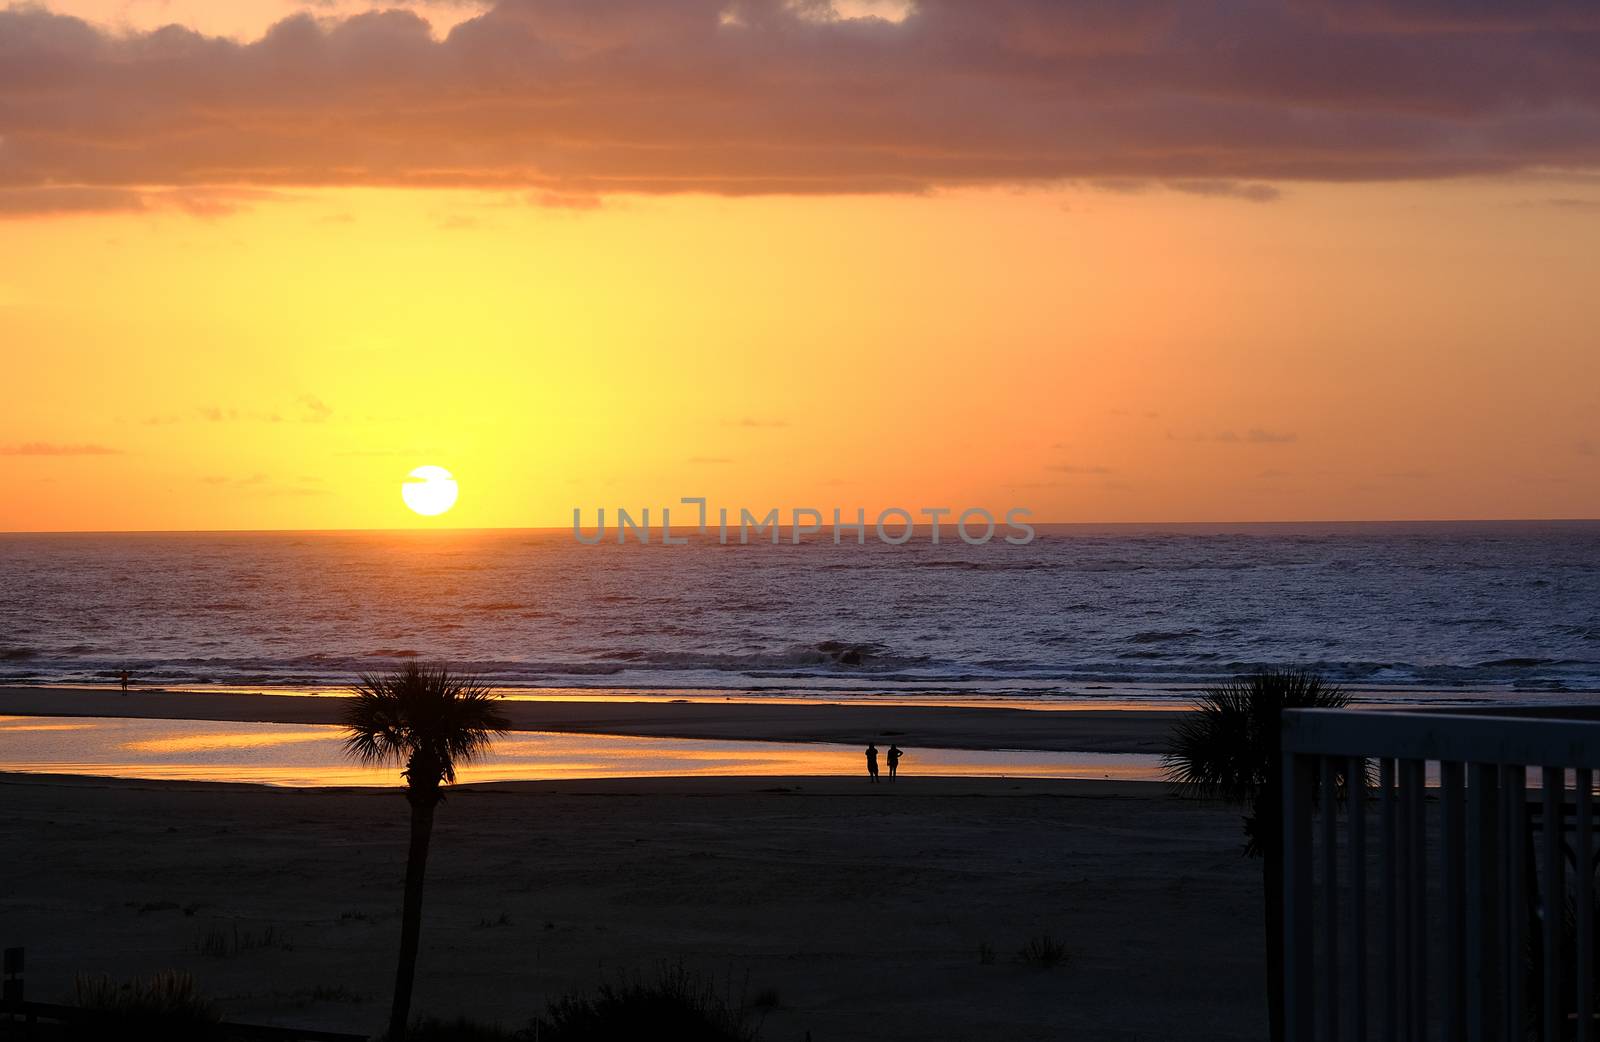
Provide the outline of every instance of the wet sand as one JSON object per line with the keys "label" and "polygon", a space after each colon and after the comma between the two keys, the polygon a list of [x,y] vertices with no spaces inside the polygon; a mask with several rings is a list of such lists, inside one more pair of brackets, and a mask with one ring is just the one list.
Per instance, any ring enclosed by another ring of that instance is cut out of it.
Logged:
{"label": "wet sand", "polygon": [[[515,730],[734,740],[859,743],[890,738],[899,743],[957,749],[1027,749],[1084,752],[1161,753],[1178,712],[1154,710],[1034,710],[998,707],[805,704],[801,703],[508,700],[502,704]],[[84,716],[330,724],[340,722],[341,699],[333,696],[167,691],[134,688],[129,695],[101,688],[0,687],[0,715]]]}
{"label": "wet sand", "polygon": [[[1259,865],[1241,857],[1238,811],[1174,798],[1162,784],[905,778],[892,785],[837,778],[739,778],[520,783],[457,789],[439,811],[430,866],[417,1009],[517,1025],[556,993],[680,961],[735,994],[774,993],[762,1036],[768,1042],[876,1040],[1245,1039],[1262,1038]],[[406,838],[406,804],[393,790],[305,790],[0,774],[0,916],[6,944],[27,946],[29,996],[61,999],[79,971],[132,975],[170,966],[189,970],[234,1018],[364,1032],[381,1028],[389,993]],[[1013,961],[1019,947],[1041,932],[1067,944],[1068,964],[1041,970]]]}

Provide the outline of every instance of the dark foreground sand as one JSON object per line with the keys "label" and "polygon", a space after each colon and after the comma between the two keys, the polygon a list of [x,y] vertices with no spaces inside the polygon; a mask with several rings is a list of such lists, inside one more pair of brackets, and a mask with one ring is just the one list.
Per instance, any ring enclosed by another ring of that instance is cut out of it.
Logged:
{"label": "dark foreground sand", "polygon": [[[859,743],[890,736],[904,744],[961,749],[1025,749],[1094,752],[1160,753],[1178,712],[1152,710],[1091,710],[1045,711],[1014,708],[713,702],[507,701],[502,705],[516,730],[631,735],[654,737]],[[332,696],[176,692],[134,689],[128,696],[103,688],[0,687],[0,715],[50,715],[324,724],[339,723],[342,699]]]}
{"label": "dark foreground sand", "polygon": [[[856,779],[733,779],[526,783],[457,790],[440,810],[430,870],[417,1009],[517,1024],[553,994],[677,960],[751,995],[772,989],[780,1003],[766,1018],[762,1039],[969,1041],[1262,1038],[1259,866],[1240,857],[1237,811],[1173,798],[1157,784],[910,778],[874,787]],[[28,947],[28,994],[41,1001],[64,996],[76,971],[132,975],[170,966],[189,970],[232,1017],[365,1032],[381,1028],[389,993],[406,834],[405,803],[395,791],[305,790],[0,774],[0,943]],[[1069,964],[1045,971],[1014,963],[1013,954],[1032,934],[1049,933],[1070,947]],[[227,952],[202,953],[208,935]]]}

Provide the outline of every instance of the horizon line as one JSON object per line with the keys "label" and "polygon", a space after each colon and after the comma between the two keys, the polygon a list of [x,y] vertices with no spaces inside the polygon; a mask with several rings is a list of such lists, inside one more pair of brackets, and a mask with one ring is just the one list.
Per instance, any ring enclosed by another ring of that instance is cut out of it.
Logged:
{"label": "horizon line", "polygon": [[[1207,520],[1029,521],[1034,528],[1105,527],[1299,526],[1461,524],[1600,524],[1600,517],[1398,517],[1394,518]],[[418,526],[297,528],[97,529],[0,529],[0,536],[51,535],[188,535],[263,534],[406,533],[571,532],[571,526],[441,526]],[[929,531],[933,525],[915,524],[912,531]],[[660,545],[655,543],[643,544],[631,539],[627,545]],[[793,525],[777,525],[778,530],[792,529]],[[681,530],[686,533],[694,532],[694,526]]]}

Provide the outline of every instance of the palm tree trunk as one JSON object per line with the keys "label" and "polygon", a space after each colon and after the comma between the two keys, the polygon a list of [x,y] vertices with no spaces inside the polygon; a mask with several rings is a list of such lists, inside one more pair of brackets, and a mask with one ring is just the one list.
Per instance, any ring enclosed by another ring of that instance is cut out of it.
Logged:
{"label": "palm tree trunk", "polygon": [[1281,1042],[1285,1037],[1284,985],[1284,940],[1282,918],[1283,874],[1281,853],[1272,847],[1263,852],[1263,883],[1265,936],[1267,959],[1267,984],[1270,1038],[1274,1042]]}
{"label": "palm tree trunk", "polygon": [[423,887],[435,807],[435,801],[424,796],[411,799],[411,824],[403,903],[401,940],[387,1042],[403,1042],[407,1028],[420,935]]}

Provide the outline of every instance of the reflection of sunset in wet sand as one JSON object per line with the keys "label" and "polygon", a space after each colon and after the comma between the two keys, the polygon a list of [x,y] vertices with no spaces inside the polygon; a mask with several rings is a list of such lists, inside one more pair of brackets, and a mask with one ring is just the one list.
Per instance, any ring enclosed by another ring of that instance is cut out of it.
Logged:
{"label": "reflection of sunset in wet sand", "polygon": [[[393,786],[395,772],[356,765],[344,757],[340,729],[331,726],[116,719],[62,721],[55,718],[0,717],[0,770],[299,786]],[[628,777],[853,775],[863,772],[860,748],[837,744],[698,740],[516,731],[498,740],[486,760],[462,767],[458,780],[464,783]],[[903,769],[905,775],[982,776],[1140,780],[1159,776],[1157,757],[1151,755],[909,748]]]}
{"label": "reflection of sunset in wet sand", "polygon": [[23,732],[88,730],[95,726],[93,722],[65,721],[55,720],[43,721],[38,718],[10,716],[0,716],[0,732],[7,733]]}
{"label": "reflection of sunset in wet sand", "polygon": [[303,742],[325,742],[329,736],[320,728],[310,732],[285,731],[281,733],[258,733],[253,731],[212,734],[187,734],[164,738],[128,742],[121,747],[129,751],[165,754],[207,751],[225,749],[248,749]]}

